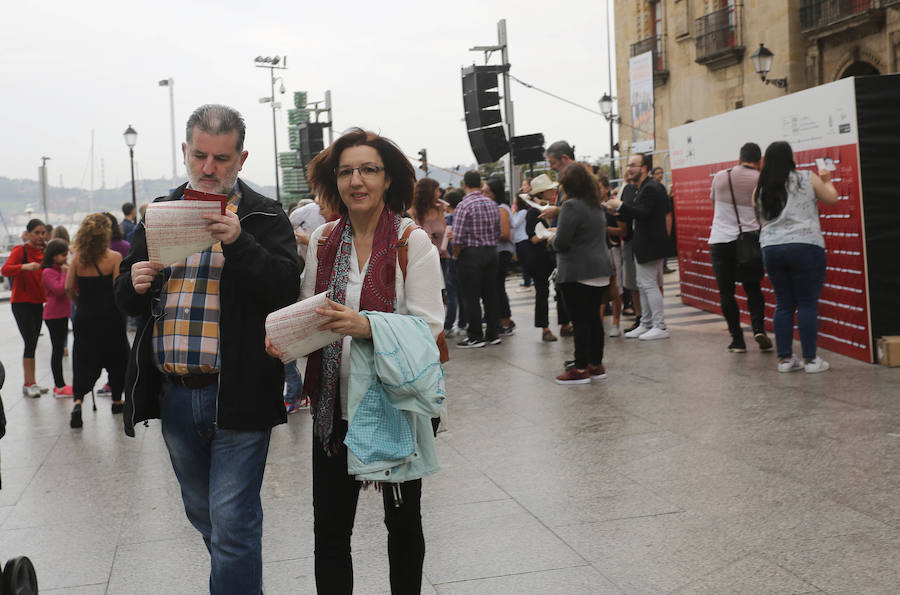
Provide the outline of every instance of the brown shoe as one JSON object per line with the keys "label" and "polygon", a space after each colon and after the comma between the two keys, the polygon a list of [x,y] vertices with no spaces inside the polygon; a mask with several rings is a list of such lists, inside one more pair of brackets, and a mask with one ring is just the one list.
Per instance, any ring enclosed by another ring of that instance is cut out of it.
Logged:
{"label": "brown shoe", "polygon": [[588,365],[587,371],[590,376],[592,380],[603,380],[607,378],[607,374],[604,366],[601,364],[599,365]]}
{"label": "brown shoe", "polygon": [[542,341],[549,342],[553,342],[558,340],[556,336],[555,336],[550,329],[544,329],[542,333]]}
{"label": "brown shoe", "polygon": [[569,337],[574,335],[574,329],[571,323],[563,325],[560,326],[560,335],[564,337]]}

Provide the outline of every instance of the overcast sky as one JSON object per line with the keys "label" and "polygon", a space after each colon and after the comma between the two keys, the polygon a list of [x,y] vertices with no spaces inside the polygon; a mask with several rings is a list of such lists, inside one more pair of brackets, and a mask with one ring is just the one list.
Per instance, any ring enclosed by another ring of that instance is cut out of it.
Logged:
{"label": "overcast sky", "polygon": [[[286,109],[278,113],[279,152],[287,150],[287,109],[292,107],[292,92],[307,89],[311,100],[322,99],[326,89],[331,89],[336,133],[356,124],[393,138],[410,157],[426,147],[432,164],[449,166],[474,162],[462,118],[460,67],[483,62],[483,54],[467,51],[471,46],[496,44],[498,19],[506,18],[512,75],[591,108],[608,88],[605,0],[533,1],[457,0],[453,2],[411,1],[252,2],[228,0],[129,2],[97,0],[78,1],[4,2],[4,33],[0,40],[0,102],[5,140],[0,176],[36,179],[41,156],[49,156],[50,185],[90,187],[90,132],[94,129],[95,187],[101,187],[101,159],[107,188],[130,180],[128,153],[122,134],[129,124],[139,132],[135,155],[138,178],[171,177],[171,143],[168,91],[157,81],[174,78],[178,176],[184,176],[180,146],[188,114],[202,103],[225,103],[238,109],[246,119],[248,157],[242,175],[259,184],[274,184],[271,108],[257,100],[269,94],[269,71],[254,67],[255,56],[286,55],[288,69],[282,72],[287,93],[279,98]],[[517,134],[544,133],[548,143],[563,138],[574,144],[578,155],[595,157],[608,153],[608,125],[602,118],[512,82]]]}

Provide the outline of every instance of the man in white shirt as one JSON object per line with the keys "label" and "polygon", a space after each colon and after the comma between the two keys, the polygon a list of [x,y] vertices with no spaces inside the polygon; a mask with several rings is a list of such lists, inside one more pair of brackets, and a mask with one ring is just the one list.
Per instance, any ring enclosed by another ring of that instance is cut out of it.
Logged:
{"label": "man in white shirt", "polygon": [[722,313],[726,320],[732,340],[727,350],[736,353],[745,353],[746,347],[740,321],[740,313],[735,297],[735,283],[740,280],[745,291],[754,337],[761,351],[772,351],[772,343],[764,331],[764,299],[760,290],[761,272],[746,274],[739,270],[736,252],[737,239],[740,232],[759,231],[759,225],[754,212],[752,196],[758,180],[761,157],[761,150],[757,144],[750,142],[741,146],[738,166],[717,172],[712,181],[710,197],[714,205],[714,215],[709,237],[711,259],[719,290]]}

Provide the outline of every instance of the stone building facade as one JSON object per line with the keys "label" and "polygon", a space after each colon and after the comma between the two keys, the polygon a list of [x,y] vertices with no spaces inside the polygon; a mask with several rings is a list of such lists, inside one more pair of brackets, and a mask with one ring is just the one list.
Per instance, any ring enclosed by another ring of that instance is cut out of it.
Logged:
{"label": "stone building facade", "polygon": [[[668,150],[667,132],[668,128],[849,76],[900,71],[900,0],[655,0],[615,1],[615,37],[620,149],[623,156],[627,156],[631,143],[629,58],[653,50],[655,143],[656,151]],[[786,79],[786,88],[764,83],[755,71],[750,57],[762,44],[774,54],[768,80]]]}

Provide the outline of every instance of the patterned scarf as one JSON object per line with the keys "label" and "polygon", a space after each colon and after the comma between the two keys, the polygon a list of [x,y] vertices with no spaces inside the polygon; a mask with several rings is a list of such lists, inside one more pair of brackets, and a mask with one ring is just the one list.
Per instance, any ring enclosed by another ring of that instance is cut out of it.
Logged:
{"label": "patterned scarf", "polygon": [[[310,398],[314,425],[313,432],[322,444],[329,457],[340,449],[342,438],[333,432],[335,412],[340,416],[340,399],[339,380],[343,338],[309,355],[304,384],[304,395]],[[371,254],[362,285],[359,310],[394,312],[396,294],[395,287],[398,237],[400,217],[385,206],[376,227]],[[328,290],[330,299],[345,305],[353,237],[352,225],[345,214],[334,227],[323,247],[321,257],[317,262],[315,294]]]}

